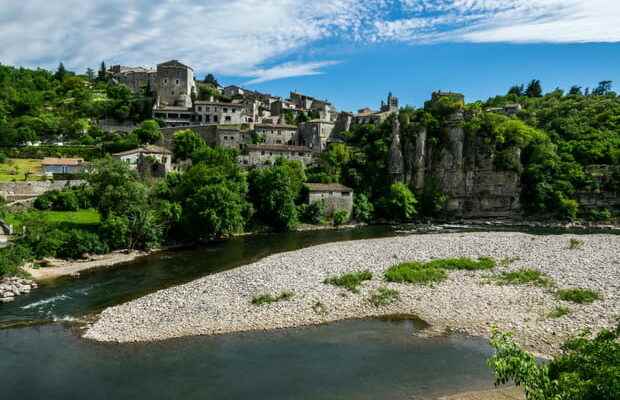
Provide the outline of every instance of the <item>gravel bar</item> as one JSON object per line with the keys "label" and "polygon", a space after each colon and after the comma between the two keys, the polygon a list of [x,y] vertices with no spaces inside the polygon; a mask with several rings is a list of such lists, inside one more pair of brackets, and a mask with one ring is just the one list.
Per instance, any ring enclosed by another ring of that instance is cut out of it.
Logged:
{"label": "gravel bar", "polygon": [[[133,301],[104,310],[96,322],[87,327],[84,338],[107,342],[135,342],[154,341],[193,335],[208,335],[312,325],[339,320],[395,314],[414,314],[431,325],[424,334],[440,334],[456,331],[488,338],[493,326],[514,332],[518,342],[541,355],[552,355],[567,337],[587,328],[595,332],[615,324],[620,312],[620,235],[532,235],[521,233],[487,232],[413,235],[388,238],[332,243],[270,256],[252,264],[201,278],[190,283],[156,292]],[[519,258],[507,266],[498,265],[493,271],[452,271],[444,282],[430,286],[384,282],[383,275],[386,269],[399,262],[455,257]],[[526,267],[540,270],[552,278],[558,288],[587,288],[599,291],[603,299],[582,305],[558,300],[551,289],[522,285],[498,285],[488,282],[489,276]],[[357,294],[323,282],[326,278],[364,269],[373,272],[373,280],[364,282]],[[401,299],[391,305],[376,307],[367,300],[380,286],[399,290]],[[293,299],[259,306],[250,303],[259,294],[278,294],[285,291],[294,291]],[[569,307],[570,313],[557,319],[547,316],[558,306]],[[570,250],[570,238],[584,242],[579,248]]]}

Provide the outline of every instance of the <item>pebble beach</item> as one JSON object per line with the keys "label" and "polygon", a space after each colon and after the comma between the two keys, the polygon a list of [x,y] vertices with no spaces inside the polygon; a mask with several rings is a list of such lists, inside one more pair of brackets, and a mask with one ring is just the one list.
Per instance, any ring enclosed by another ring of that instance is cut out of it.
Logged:
{"label": "pebble beach", "polygon": [[[159,291],[133,301],[104,310],[95,322],[87,327],[83,337],[97,341],[121,343],[155,341],[195,335],[210,335],[244,331],[276,329],[318,324],[339,320],[400,314],[417,316],[431,326],[421,334],[432,335],[454,332],[489,337],[493,327],[514,332],[516,341],[543,357],[556,353],[564,340],[586,328],[595,332],[603,328],[614,326],[620,314],[620,235],[537,235],[503,232],[411,235],[388,238],[333,243],[270,256],[252,264],[208,276],[183,285]],[[499,261],[495,269],[480,271],[450,271],[446,281],[430,285],[385,282],[384,273],[393,264],[410,261],[424,261],[455,257],[491,257]],[[531,285],[500,285],[493,281],[493,276],[523,268],[537,269],[547,275],[554,283],[551,288]],[[351,272],[368,270],[374,277],[361,285],[358,293],[324,283],[325,279]],[[578,304],[560,300],[554,292],[560,288],[586,288],[598,292],[602,298],[590,304]],[[368,298],[381,287],[397,290],[400,297],[391,305],[374,306]],[[256,306],[251,300],[262,294],[277,295],[284,292],[292,293],[291,299]],[[568,308],[569,314],[551,318],[550,313],[559,306]],[[571,248],[570,239],[580,240],[578,248]]]}

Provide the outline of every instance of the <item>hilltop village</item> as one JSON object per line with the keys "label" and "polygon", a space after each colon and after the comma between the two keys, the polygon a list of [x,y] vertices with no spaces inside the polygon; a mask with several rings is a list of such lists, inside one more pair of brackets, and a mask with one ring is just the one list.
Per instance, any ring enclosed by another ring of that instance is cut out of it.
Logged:
{"label": "hilltop village", "polygon": [[373,123],[380,123],[399,111],[399,99],[390,93],[386,102],[382,102],[378,110],[364,108],[355,113],[338,111],[331,102],[296,92],[291,92],[288,99],[250,90],[234,85],[222,87],[214,80],[209,83],[197,82],[192,68],[176,60],[158,64],[156,69],[136,67],[113,66],[107,71],[110,79],[126,85],[136,94],[147,89],[154,92],[153,117],[164,125],[164,147],[168,147],[175,132],[190,129],[201,135],[208,145],[235,149],[241,152],[239,162],[244,166],[270,165],[279,157],[301,161],[305,166],[311,165],[317,154],[325,150],[330,143],[342,142],[339,133],[351,130],[351,126]]}

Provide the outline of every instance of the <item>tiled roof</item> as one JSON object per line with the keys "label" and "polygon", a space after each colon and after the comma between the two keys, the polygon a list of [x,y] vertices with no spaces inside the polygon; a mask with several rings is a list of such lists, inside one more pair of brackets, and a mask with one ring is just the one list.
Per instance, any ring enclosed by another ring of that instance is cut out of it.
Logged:
{"label": "tiled roof", "polygon": [[311,192],[351,192],[354,190],[350,188],[338,183],[325,184],[315,183],[306,183],[306,185]]}
{"label": "tiled roof", "polygon": [[41,161],[41,165],[48,166],[60,165],[71,166],[75,166],[79,165],[85,161],[81,158],[44,158],[42,162]]}
{"label": "tiled roof", "polygon": [[153,145],[148,145],[126,151],[113,154],[115,156],[120,156],[134,154],[172,154],[172,152],[165,148]]}

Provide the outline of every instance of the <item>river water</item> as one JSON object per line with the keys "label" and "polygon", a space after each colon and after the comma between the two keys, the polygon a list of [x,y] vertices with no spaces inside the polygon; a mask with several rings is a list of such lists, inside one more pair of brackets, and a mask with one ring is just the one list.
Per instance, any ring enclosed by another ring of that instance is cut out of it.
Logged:
{"label": "river water", "polygon": [[329,242],[393,236],[398,233],[388,227],[368,227],[360,229],[251,236],[213,243],[197,249],[159,253],[130,264],[84,274],[79,279],[67,278],[45,285],[12,303],[0,305],[0,340],[0,399],[322,399],[397,399],[428,398],[460,391],[492,388],[492,376],[485,363],[492,351],[485,340],[455,335],[431,339],[417,337],[412,334],[424,326],[419,320],[368,320],[346,321],[314,327],[208,337],[187,338],[147,344],[116,345],[96,343],[80,339],[78,321],[103,309],[157,290],[186,282],[202,276],[246,264],[271,254]]}

